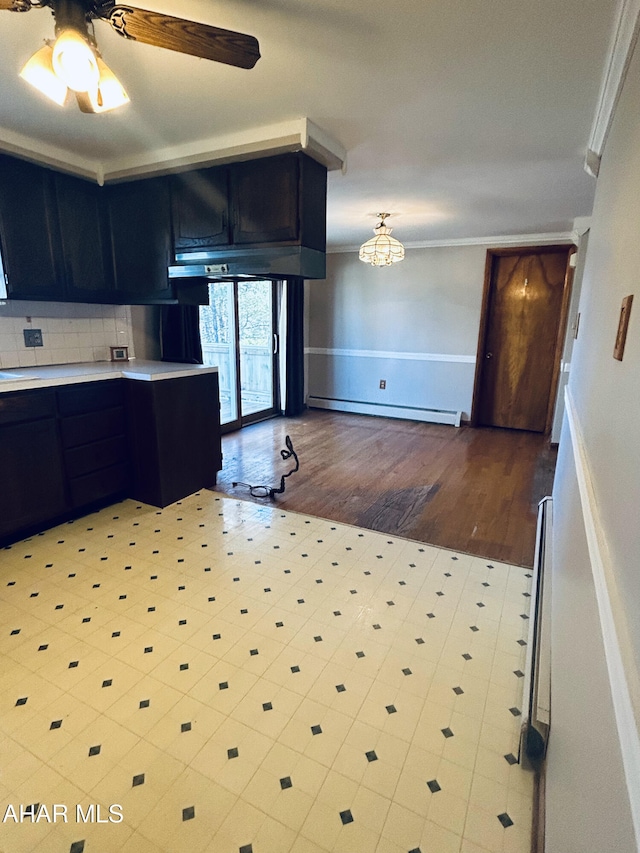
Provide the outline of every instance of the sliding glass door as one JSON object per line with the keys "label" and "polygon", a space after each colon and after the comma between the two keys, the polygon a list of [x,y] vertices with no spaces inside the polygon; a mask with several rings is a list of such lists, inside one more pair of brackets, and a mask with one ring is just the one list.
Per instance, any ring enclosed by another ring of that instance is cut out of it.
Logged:
{"label": "sliding glass door", "polygon": [[219,366],[221,412],[221,424],[228,430],[268,417],[277,411],[277,386],[275,365],[277,348],[276,319],[276,283],[269,281],[241,281],[211,283],[209,287],[210,304],[200,308],[200,326],[204,363]]}

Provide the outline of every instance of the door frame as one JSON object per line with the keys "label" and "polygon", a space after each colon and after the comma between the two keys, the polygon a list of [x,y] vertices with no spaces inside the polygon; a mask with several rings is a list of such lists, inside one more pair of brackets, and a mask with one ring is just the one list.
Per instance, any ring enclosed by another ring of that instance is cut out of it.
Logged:
{"label": "door frame", "polygon": [[494,258],[522,254],[541,254],[567,252],[567,263],[563,287],[563,293],[558,330],[554,351],[553,371],[543,435],[548,435],[551,431],[559,380],[560,364],[565,341],[574,268],[570,264],[570,258],[578,249],[573,243],[561,244],[541,245],[488,249],[486,255],[484,279],[473,394],[469,426],[479,427],[479,416],[481,389],[486,351],[489,314],[491,303],[491,283]]}

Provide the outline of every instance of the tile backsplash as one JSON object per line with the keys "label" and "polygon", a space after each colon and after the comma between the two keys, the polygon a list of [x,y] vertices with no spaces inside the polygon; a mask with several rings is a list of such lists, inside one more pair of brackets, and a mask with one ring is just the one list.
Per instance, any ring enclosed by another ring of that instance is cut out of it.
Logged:
{"label": "tile backsplash", "polygon": [[[16,301],[0,303],[0,369],[20,367],[110,360],[110,346],[129,346],[129,357],[133,356],[133,339],[130,308],[125,306]],[[42,331],[43,347],[25,347],[24,329],[38,329]]]}

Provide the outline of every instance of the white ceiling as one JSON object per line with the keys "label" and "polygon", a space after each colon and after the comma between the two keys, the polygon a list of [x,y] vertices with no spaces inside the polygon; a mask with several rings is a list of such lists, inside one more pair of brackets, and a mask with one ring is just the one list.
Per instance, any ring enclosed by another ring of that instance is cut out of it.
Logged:
{"label": "white ceiling", "polygon": [[307,117],[347,150],[346,173],[330,172],[328,199],[328,244],[355,246],[370,236],[378,211],[391,211],[394,234],[405,243],[570,231],[575,217],[590,215],[595,181],[582,170],[619,0],[398,0],[386,3],[357,0],[139,0],[142,7],[256,35],[263,55],[253,70],[238,69],[121,39],[106,23],[96,21],[96,36],[103,56],[127,88],[132,102],[120,111],[98,116],[82,115],[70,101],[64,109],[49,103],[17,76],[24,62],[54,31],[49,9],[35,9],[25,14],[0,11],[0,148],[46,153],[83,173],[115,170],[125,163],[150,164],[181,148],[206,152],[209,139],[241,133],[257,127]]}

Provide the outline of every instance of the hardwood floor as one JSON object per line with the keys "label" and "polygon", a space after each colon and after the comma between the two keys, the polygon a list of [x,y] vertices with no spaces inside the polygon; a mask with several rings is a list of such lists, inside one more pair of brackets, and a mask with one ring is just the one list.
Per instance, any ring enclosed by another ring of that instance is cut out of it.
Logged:
{"label": "hardwood floor", "polygon": [[[281,475],[292,468],[292,460],[284,461],[279,454],[288,433],[300,460],[300,470],[286,480],[286,492],[276,497],[277,504],[287,509],[355,525],[517,565],[531,566],[533,559],[537,502],[551,492],[556,455],[542,435],[514,430],[447,426],[312,410],[297,418],[275,418],[223,436],[223,470],[219,473],[217,491],[251,500],[247,487],[231,485],[236,481],[254,485],[279,486]],[[264,497],[257,502],[272,503]]]}

